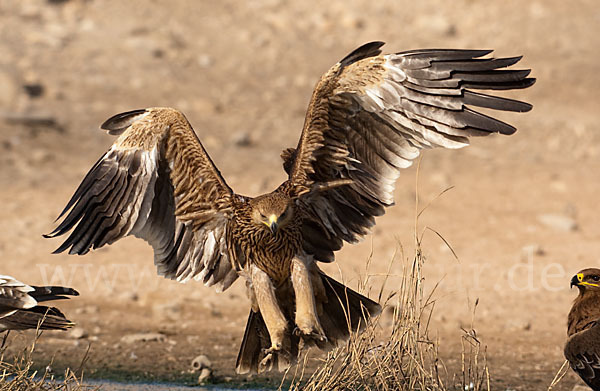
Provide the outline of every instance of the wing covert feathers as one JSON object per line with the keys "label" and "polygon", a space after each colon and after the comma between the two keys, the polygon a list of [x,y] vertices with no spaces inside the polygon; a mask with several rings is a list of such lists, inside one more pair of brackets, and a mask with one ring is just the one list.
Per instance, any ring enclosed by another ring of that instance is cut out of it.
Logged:
{"label": "wing covert feathers", "polygon": [[565,346],[564,355],[569,362],[571,367],[581,378],[584,382],[594,390],[600,390],[600,325],[596,321],[592,326],[576,333],[569,337]]}
{"label": "wing covert feathers", "polygon": [[227,214],[233,192],[226,183],[203,147],[184,115],[176,110],[165,107],[131,111],[113,116],[102,125],[109,133],[119,135],[116,141],[87,174],[60,216],[62,220],[48,238],[71,233],[55,252],[67,251],[71,254],[83,254],[130,235],[142,238],[152,245],[155,255],[154,260],[160,275],[181,281],[196,278],[209,285],[220,283],[218,288],[225,289],[238,277],[229,261],[225,242]]}
{"label": "wing covert feathers", "polygon": [[[521,57],[485,58],[492,50],[464,50],[442,49],[416,50],[384,55],[380,55],[381,42],[373,42],[357,49],[325,73],[316,86],[308,108],[302,133],[297,148],[285,150],[282,156],[289,179],[299,194],[310,193],[301,201],[312,216],[312,221],[304,225],[305,250],[324,262],[333,259],[333,252],[341,247],[342,241],[355,242],[365,235],[374,223],[373,217],[384,213],[384,207],[394,204],[393,191],[401,169],[410,166],[422,149],[438,147],[447,148],[461,148],[469,144],[469,136],[485,136],[492,133],[511,134],[517,130],[511,125],[478,111],[478,108],[504,111],[525,112],[532,109],[531,104],[476,91],[517,89],[531,86],[536,80],[528,77],[530,70],[505,69],[519,62]],[[321,192],[309,193],[316,183],[327,183],[339,179],[353,179],[353,184]]]}

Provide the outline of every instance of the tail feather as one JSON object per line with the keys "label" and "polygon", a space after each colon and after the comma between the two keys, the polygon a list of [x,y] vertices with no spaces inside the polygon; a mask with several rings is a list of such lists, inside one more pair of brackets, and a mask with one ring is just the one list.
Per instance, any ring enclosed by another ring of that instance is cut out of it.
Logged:
{"label": "tail feather", "polygon": [[[320,303],[319,320],[327,338],[324,344],[319,343],[319,348],[328,350],[349,338],[351,332],[355,332],[364,329],[370,317],[378,315],[381,311],[380,305],[364,296],[347,287],[319,271],[325,290],[327,300]],[[271,347],[271,343],[268,331],[261,313],[251,310],[237,360],[236,371],[240,374],[259,372],[263,370],[267,371],[276,366],[281,372],[296,362],[303,342],[300,338],[293,333],[294,326],[293,312],[284,311],[288,319],[289,325],[282,352],[275,357],[270,368],[260,368],[260,363],[265,356],[265,350]]]}
{"label": "tail feather", "polygon": [[258,372],[258,365],[261,359],[262,352],[270,347],[270,338],[264,321],[260,312],[254,312],[251,308],[243,339],[237,359],[236,366],[236,373],[243,374],[253,372]]}
{"label": "tail feather", "polygon": [[321,323],[331,348],[337,346],[338,343],[348,339],[351,332],[362,331],[366,325],[370,317],[374,317],[381,313],[381,306],[377,303],[342,284],[321,272],[320,275],[322,279],[326,294],[327,302],[322,303],[322,313],[319,314]]}
{"label": "tail feather", "polygon": [[290,332],[284,340],[284,345],[282,349],[282,353],[274,356],[268,367],[262,368],[260,366],[261,361],[265,358],[265,351],[271,347],[271,340],[265,323],[261,313],[250,310],[246,328],[236,363],[236,371],[238,374],[253,373],[259,373],[265,371],[269,371],[275,367],[280,371],[284,371],[295,363],[298,354],[299,338]]}

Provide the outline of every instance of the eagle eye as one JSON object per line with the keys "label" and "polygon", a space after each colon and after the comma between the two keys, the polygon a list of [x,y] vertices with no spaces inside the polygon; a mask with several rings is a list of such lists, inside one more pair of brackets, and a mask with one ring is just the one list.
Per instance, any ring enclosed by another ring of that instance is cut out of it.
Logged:
{"label": "eagle eye", "polygon": [[600,281],[600,276],[596,275],[592,275],[594,276],[591,276],[592,280],[597,282]]}

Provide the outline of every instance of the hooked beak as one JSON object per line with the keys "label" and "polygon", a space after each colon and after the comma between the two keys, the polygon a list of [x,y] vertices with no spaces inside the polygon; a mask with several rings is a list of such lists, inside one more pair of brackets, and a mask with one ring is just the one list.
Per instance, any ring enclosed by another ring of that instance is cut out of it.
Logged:
{"label": "hooked beak", "polygon": [[270,229],[273,234],[277,234],[276,233],[278,229],[278,220],[277,216],[273,215],[270,215],[269,218],[268,225]]}
{"label": "hooked beak", "polygon": [[582,273],[578,273],[578,274],[572,277],[570,284],[570,288],[572,288],[574,286],[579,286],[583,279],[583,275]]}

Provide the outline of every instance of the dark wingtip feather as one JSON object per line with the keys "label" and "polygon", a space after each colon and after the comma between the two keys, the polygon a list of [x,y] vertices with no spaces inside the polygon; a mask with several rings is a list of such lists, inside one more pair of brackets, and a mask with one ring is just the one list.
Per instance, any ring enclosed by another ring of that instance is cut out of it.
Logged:
{"label": "dark wingtip feather", "polygon": [[112,116],[101,125],[101,129],[108,130],[110,135],[119,135],[134,122],[139,115],[143,114],[148,110],[144,109],[137,109]]}
{"label": "dark wingtip feather", "polygon": [[397,55],[408,56],[416,58],[425,58],[433,60],[443,60],[448,61],[482,57],[493,52],[493,49],[414,49],[396,53]]}
{"label": "dark wingtip feather", "polygon": [[379,55],[381,52],[380,48],[386,43],[378,40],[373,42],[370,42],[363,45],[353,51],[345,57],[339,62],[342,68],[347,66],[362,59]]}
{"label": "dark wingtip feather", "polygon": [[523,80],[528,82],[529,83],[525,86],[527,87],[531,86],[535,84],[537,80],[536,78],[527,78]]}
{"label": "dark wingtip feather", "polygon": [[516,100],[483,94],[470,91],[465,91],[463,94],[464,104],[504,111],[521,112],[527,112],[532,109],[532,105],[528,103]]}

